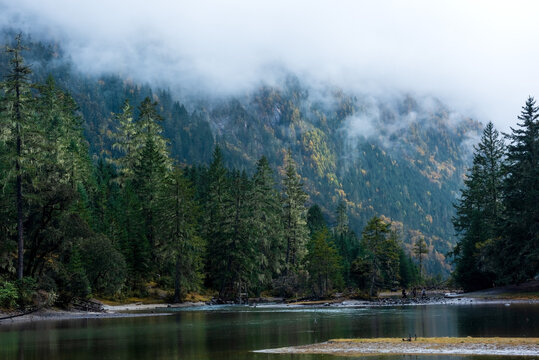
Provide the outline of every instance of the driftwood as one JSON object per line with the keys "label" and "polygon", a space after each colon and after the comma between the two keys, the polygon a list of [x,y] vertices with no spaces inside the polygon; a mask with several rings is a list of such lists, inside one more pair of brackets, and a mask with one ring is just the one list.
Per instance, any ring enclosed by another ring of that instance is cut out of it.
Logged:
{"label": "driftwood", "polygon": [[36,307],[24,311],[24,312],[12,315],[1,317],[0,316],[0,321],[14,318],[30,314],[35,312],[41,309],[43,307]]}
{"label": "driftwood", "polygon": [[103,304],[99,302],[94,300],[74,299],[71,303],[72,307],[78,310],[87,311],[98,312],[102,312],[104,311]]}

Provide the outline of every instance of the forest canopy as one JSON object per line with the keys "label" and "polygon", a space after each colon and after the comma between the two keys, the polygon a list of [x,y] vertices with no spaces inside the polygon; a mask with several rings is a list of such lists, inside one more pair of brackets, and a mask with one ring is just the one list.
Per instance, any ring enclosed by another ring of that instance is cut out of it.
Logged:
{"label": "forest canopy", "polygon": [[[339,135],[337,122],[354,112],[354,99],[339,94],[341,103],[330,119],[314,106],[306,112],[300,104],[307,95],[291,80],[288,95],[265,87],[254,101],[259,119],[236,101],[213,111],[212,116],[236,123],[231,134],[213,133],[204,113],[190,112],[167,94],[120,86],[121,91],[110,90],[103,99],[121,104],[98,125],[86,118],[100,107],[83,98],[80,104],[52,74],[40,80],[25,61],[23,37],[18,35],[1,59],[5,60],[0,99],[0,307],[26,306],[35,301],[30,294],[40,292],[41,302],[65,304],[94,296],[116,298],[147,296],[152,286],[167,290],[170,301],[183,301],[190,292],[207,291],[221,301],[244,301],[247,297],[265,294],[297,298],[306,296],[324,298],[343,290],[356,297],[373,297],[382,289],[425,285],[430,277],[425,267],[441,266],[444,256],[432,244],[443,242],[437,234],[449,234],[451,212],[438,204],[452,197],[443,180],[458,177],[450,144],[435,157],[424,150],[441,141],[431,128],[426,135],[414,124],[406,136],[406,142],[422,141],[424,147],[417,154],[405,152],[410,164],[398,162],[379,145],[360,143],[355,149],[360,155],[355,163],[342,163],[331,137]],[[453,222],[461,237],[454,251],[456,281],[466,288],[523,281],[537,274],[538,245],[537,180],[538,131],[536,102],[530,97],[521,115],[519,127],[509,135],[507,148],[489,123],[475,154]],[[268,155],[259,156],[250,170],[240,159],[260,153],[265,142]],[[270,127],[276,103],[284,117]],[[318,129],[309,129],[308,116],[317,116]],[[389,179],[409,179],[407,184],[394,187]],[[421,206],[442,210],[436,218]],[[414,156],[418,154],[432,160],[427,165]],[[419,191],[426,178],[428,191]]]}

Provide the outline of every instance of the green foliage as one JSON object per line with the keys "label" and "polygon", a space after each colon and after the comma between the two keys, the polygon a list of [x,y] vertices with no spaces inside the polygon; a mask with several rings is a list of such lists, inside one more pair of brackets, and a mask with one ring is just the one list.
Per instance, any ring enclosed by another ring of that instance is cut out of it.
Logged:
{"label": "green foliage", "polygon": [[485,128],[480,142],[476,147],[472,166],[464,183],[465,187],[462,191],[461,198],[456,207],[457,213],[453,221],[455,228],[460,233],[460,238],[453,252],[456,265],[454,276],[457,283],[467,290],[481,289],[492,285],[497,265],[492,266],[487,259],[493,256],[483,256],[488,252],[497,233],[501,218],[502,201],[502,187],[503,171],[502,167],[505,147],[492,123],[489,123]]}
{"label": "green foliage", "polygon": [[37,289],[37,284],[35,279],[31,277],[25,277],[22,279],[18,279],[15,284],[18,294],[17,299],[19,307],[23,308],[34,305],[33,303],[33,299],[35,292]]}
{"label": "green foliage", "polygon": [[279,276],[282,270],[284,258],[283,228],[281,214],[281,206],[279,194],[277,190],[273,172],[269,165],[267,158],[263,157],[257,162],[256,171],[253,177],[249,203],[251,219],[251,231],[255,244],[255,250],[254,269],[251,284],[255,293],[258,294],[262,289],[270,287],[274,277]]}
{"label": "green foliage", "polygon": [[[24,273],[36,279],[40,287],[58,291],[63,302],[92,293],[110,296],[131,291],[145,293],[148,281],[174,287],[176,301],[203,285],[218,291],[222,300],[237,300],[269,290],[282,295],[297,296],[309,293],[325,297],[337,288],[358,286],[372,297],[379,289],[418,283],[421,272],[441,272],[444,257],[432,258],[451,247],[452,227],[444,220],[454,214],[449,204],[460,183],[464,161],[459,150],[466,133],[478,126],[471,122],[449,126],[446,109],[439,104],[427,113],[409,97],[380,111],[378,140],[354,138],[344,132],[352,116],[362,116],[369,109],[365,101],[335,90],[328,92],[328,104],[319,103],[294,77],[287,78],[282,87],[264,87],[244,98],[193,106],[191,114],[166,91],[152,92],[149,87],[129,84],[116,77],[104,77],[97,82],[79,78],[66,68],[56,78],[30,73],[23,60],[20,40],[5,59],[9,62],[0,93],[0,276],[13,279],[16,265],[24,265]],[[520,117],[520,128],[512,132],[507,153],[491,124],[486,126],[453,221],[460,237],[454,250],[457,280],[466,287],[526,280],[538,271],[537,189],[537,108],[529,98]],[[416,239],[419,269],[402,248],[396,227],[409,248]],[[413,115],[418,117],[395,135],[396,120]],[[425,256],[425,238],[435,248],[431,256]],[[274,178],[273,166],[283,178],[279,185]],[[31,78],[42,79],[30,91]],[[352,230],[363,230],[360,242]],[[90,161],[89,151],[100,154]],[[334,224],[328,232],[326,218]],[[307,211],[308,196],[314,205]],[[183,164],[174,166],[173,156]],[[26,254],[23,262],[15,254]],[[66,91],[70,87],[77,101]]]}
{"label": "green foliage", "polygon": [[521,121],[516,129],[512,129],[512,133],[507,137],[510,142],[507,149],[507,157],[504,169],[506,173],[503,184],[503,202],[504,206],[501,225],[500,238],[496,245],[499,264],[498,271],[498,276],[502,283],[514,282],[518,283],[534,277],[539,271],[539,130],[539,108],[535,105],[535,101],[531,96],[526,102],[518,119]]}
{"label": "green foliage", "polygon": [[[372,281],[372,275],[374,271],[374,268],[372,263],[366,256],[362,254],[364,256],[359,256],[352,262],[350,271],[350,275],[359,289],[369,289],[370,285]],[[374,294],[369,292],[369,296],[373,296],[371,295]],[[373,286],[373,291],[377,290]]]}
{"label": "green foliage", "polygon": [[419,275],[421,279],[421,277],[423,273],[423,268],[422,264],[423,264],[424,255],[428,255],[428,248],[426,243],[423,237],[418,237],[416,241],[414,242],[413,247],[413,251],[414,255],[417,259],[419,264]]}
{"label": "green foliage", "polygon": [[8,281],[4,281],[0,286],[0,308],[5,309],[11,309],[16,308],[19,297],[19,293],[17,288],[15,284]]}
{"label": "green foliage", "polygon": [[6,47],[6,52],[11,55],[8,72],[5,76],[2,84],[1,113],[0,133],[5,145],[6,153],[1,155],[9,157],[11,165],[8,169],[8,174],[15,178],[15,199],[17,215],[17,276],[19,280],[23,279],[24,269],[24,221],[23,177],[32,173],[33,152],[32,148],[36,127],[32,127],[33,113],[33,105],[34,99],[31,93],[31,84],[29,78],[31,71],[30,67],[25,64],[22,55],[24,48],[21,41],[22,35],[18,34],[16,38],[16,47]]}
{"label": "green foliage", "polygon": [[135,168],[140,150],[141,144],[138,138],[140,136],[138,127],[133,118],[133,110],[128,100],[126,100],[122,108],[122,112],[114,115],[114,119],[117,124],[115,131],[111,134],[114,141],[112,148],[121,155],[110,160],[115,163],[121,175],[120,180],[125,181],[131,179],[134,175]]}
{"label": "green foliage", "polygon": [[349,227],[346,205],[341,201],[337,207],[336,214],[337,222],[333,230],[333,242],[335,243],[340,255],[342,259],[342,272],[346,287],[353,287],[357,286],[351,272],[352,264],[359,254],[359,241],[355,233],[352,232]]}
{"label": "green foliage", "polygon": [[334,243],[330,242],[330,237],[329,232],[326,228],[320,230],[314,234],[308,246],[309,251],[306,257],[307,267],[309,272],[311,285],[313,294],[318,297],[326,297],[336,288],[341,288],[343,284],[341,265],[342,260],[338,253]]}
{"label": "green foliage", "polygon": [[224,277],[230,275],[225,273],[227,264],[226,253],[228,250],[225,245],[227,234],[231,233],[229,218],[232,201],[229,189],[228,173],[224,166],[221,149],[217,146],[214,151],[213,160],[208,170],[208,191],[203,200],[205,208],[205,221],[203,225],[203,236],[207,239],[208,245],[208,253],[207,262],[205,267],[207,274],[208,285],[218,289],[224,286]]}
{"label": "green foliage", "polygon": [[[369,263],[368,283],[370,296],[374,295],[378,289],[385,287],[392,287],[399,279],[399,245],[397,233],[391,230],[390,225],[385,223],[379,217],[373,217],[362,232],[361,244],[363,248],[362,260]],[[367,268],[361,262],[357,264],[358,266],[358,271]],[[362,283],[365,279],[359,279]]]}
{"label": "green foliage", "polygon": [[335,179],[336,165],[336,156],[333,151],[332,152],[328,146],[326,136],[321,129],[315,128],[316,129],[303,133],[302,142],[306,152],[309,157],[308,160],[316,170],[318,177],[323,178],[326,176],[331,180]]}
{"label": "green foliage", "polygon": [[286,246],[285,269],[285,275],[291,272],[295,272],[299,270],[306,251],[305,248],[308,238],[308,230],[306,220],[306,212],[305,203],[308,196],[303,189],[303,185],[300,180],[300,178],[296,171],[296,165],[289,150],[286,160],[286,173],[283,179],[282,201],[283,207],[283,221]]}
{"label": "green foliage", "polygon": [[77,246],[75,246],[70,253],[68,262],[62,267],[58,277],[60,287],[59,298],[60,303],[67,304],[76,298],[86,299],[91,293],[91,288],[90,283],[86,274],[80,252]]}
{"label": "green foliage", "polygon": [[198,207],[194,199],[194,191],[192,185],[184,175],[182,169],[174,168],[167,178],[163,190],[159,196],[158,216],[160,220],[158,227],[160,250],[160,258],[162,262],[169,265],[174,282],[174,301],[178,302],[184,298],[187,292],[198,290],[201,285],[203,276],[202,269],[203,265],[204,245],[203,239],[198,235],[197,216]]}
{"label": "green foliage", "polygon": [[539,198],[539,119],[539,112],[534,99],[529,97],[518,118],[521,122],[518,129],[512,129],[512,133],[505,136],[510,141],[506,149],[492,123],[487,124],[479,145],[475,148],[474,161],[465,184],[454,221],[455,229],[460,233],[461,237],[454,250],[456,268],[454,276],[457,283],[468,290],[487,287],[498,284],[518,283],[532,278],[537,274],[539,267],[539,211],[537,205]]}
{"label": "green foliage", "polygon": [[[118,140],[109,135],[116,133],[118,122],[111,112],[122,116],[126,98],[133,106],[131,118],[134,126],[138,121],[137,105],[147,97],[158,101],[157,113],[162,117],[163,137],[170,139],[170,154],[181,163],[196,167],[210,163],[214,144],[220,143],[227,167],[250,171],[260,157],[266,156],[273,169],[282,166],[282,149],[291,148],[306,191],[314,203],[319,203],[326,218],[341,198],[349,205],[350,228],[358,234],[373,215],[382,214],[403,224],[403,241],[410,244],[413,240],[408,231],[419,230],[440,254],[449,251],[454,240],[452,225],[445,220],[455,213],[451,205],[455,192],[461,187],[462,173],[468,164],[462,149],[468,134],[479,129],[479,123],[466,119],[448,121],[451,111],[438,102],[423,107],[422,102],[408,96],[381,103],[376,110],[381,115],[376,122],[377,136],[372,138],[355,137],[348,130],[355,117],[366,116],[373,106],[368,100],[336,88],[309,89],[296,77],[289,75],[278,85],[262,87],[241,97],[232,97],[215,101],[198,98],[183,104],[174,100],[170,91],[151,88],[120,77],[107,75],[89,78],[77,72],[75,66],[63,56],[61,45],[35,42],[26,36],[28,62],[39,64],[31,78],[42,83],[51,72],[62,89],[69,90],[79,105],[92,154],[99,156],[110,153],[112,157],[124,154],[120,148],[112,146]],[[447,274],[447,265],[432,253],[425,261],[426,272],[442,270]]]}
{"label": "green foliage", "polygon": [[289,273],[285,275],[282,275],[275,279],[273,283],[273,287],[275,295],[276,295],[288,298],[297,298],[304,294],[308,291],[307,289],[307,285],[309,282],[309,277],[307,271],[303,270],[299,270],[294,273]]}
{"label": "green foliage", "polygon": [[420,274],[419,267],[412,261],[411,257],[406,255],[405,251],[402,248],[399,252],[399,261],[400,271],[399,269],[400,277],[400,286],[403,288],[407,288],[412,285],[416,285],[420,283],[421,277],[420,279]]}
{"label": "green foliage", "polygon": [[313,204],[309,209],[307,213],[307,225],[309,232],[311,238],[318,232],[323,230],[327,228],[326,222],[323,216],[321,208],[317,204]]}
{"label": "green foliage", "polygon": [[97,235],[83,240],[80,245],[80,256],[89,285],[94,295],[98,294],[108,296],[112,296],[117,294],[121,291],[126,279],[126,264],[123,255],[115,248],[107,237],[103,235]]}

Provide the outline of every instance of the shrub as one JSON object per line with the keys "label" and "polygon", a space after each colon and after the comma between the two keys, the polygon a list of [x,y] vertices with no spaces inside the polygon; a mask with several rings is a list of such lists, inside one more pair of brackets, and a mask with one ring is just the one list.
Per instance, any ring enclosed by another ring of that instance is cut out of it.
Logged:
{"label": "shrub", "polygon": [[288,298],[296,298],[303,294],[306,291],[305,286],[308,280],[308,275],[306,271],[300,271],[297,273],[291,273],[285,276],[284,275],[274,280],[273,285],[274,291],[276,295]]}
{"label": "shrub", "polygon": [[6,281],[0,284],[0,308],[8,309],[12,309],[16,307],[19,296],[17,288],[14,283]]}
{"label": "shrub", "polygon": [[35,292],[37,288],[37,284],[35,279],[30,277],[24,277],[23,279],[17,280],[16,285],[18,292],[18,303],[20,307],[25,307],[30,305],[34,305],[33,299]]}
{"label": "shrub", "polygon": [[125,283],[127,268],[123,255],[117,250],[106,236],[98,235],[97,236],[83,240],[80,246],[80,254],[87,278],[93,292],[108,296],[114,295],[120,291]]}

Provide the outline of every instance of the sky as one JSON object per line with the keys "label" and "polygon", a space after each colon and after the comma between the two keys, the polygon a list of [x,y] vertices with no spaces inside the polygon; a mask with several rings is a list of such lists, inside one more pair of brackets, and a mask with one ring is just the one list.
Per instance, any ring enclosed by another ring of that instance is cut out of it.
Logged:
{"label": "sky", "polygon": [[94,0],[90,1],[56,0],[0,0],[0,24],[19,28],[35,37],[43,36],[59,40],[80,70],[91,73],[113,72],[138,80],[222,95],[246,91],[261,82],[272,82],[281,71],[291,71],[305,81],[315,84],[330,83],[358,93],[380,96],[390,93],[405,93],[439,98],[456,111],[484,122],[492,121],[499,130],[507,131],[518,122],[516,117],[528,96],[539,96],[539,47],[537,43],[539,32],[539,1],[459,1],[408,0],[404,1],[289,0],[167,1],[163,0],[141,1]]}

